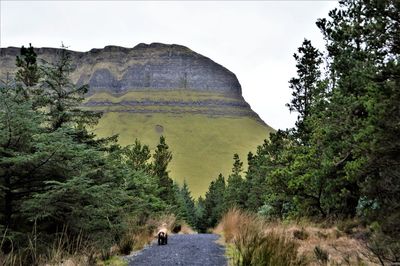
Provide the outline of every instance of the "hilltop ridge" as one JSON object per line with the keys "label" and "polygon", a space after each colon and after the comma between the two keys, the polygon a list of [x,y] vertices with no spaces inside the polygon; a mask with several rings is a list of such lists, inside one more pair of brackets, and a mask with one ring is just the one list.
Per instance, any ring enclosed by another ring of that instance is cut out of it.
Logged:
{"label": "hilltop ridge", "polygon": [[[122,93],[133,90],[152,89],[174,89],[178,88],[202,91],[214,91],[241,96],[241,86],[235,75],[224,67],[184,46],[173,44],[152,43],[148,44],[141,43],[132,48],[128,48],[116,46],[106,46],[101,49],[96,48],[86,52],[69,51],[71,56],[73,69],[72,78],[78,85],[89,84],[91,93],[98,91],[108,91],[112,93]],[[1,73],[3,77],[6,72],[15,69],[15,57],[19,52],[19,48],[10,47],[0,49],[0,56],[2,60],[0,64]],[[39,58],[51,62],[55,60],[60,49],[54,48],[35,48]]]}

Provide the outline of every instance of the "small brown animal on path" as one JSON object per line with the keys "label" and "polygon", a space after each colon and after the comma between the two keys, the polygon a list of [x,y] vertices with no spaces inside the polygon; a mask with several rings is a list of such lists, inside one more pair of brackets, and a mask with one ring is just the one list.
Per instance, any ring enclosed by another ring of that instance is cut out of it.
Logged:
{"label": "small brown animal on path", "polygon": [[157,234],[158,240],[158,245],[164,245],[168,243],[168,235],[167,231],[168,231],[166,227],[166,226],[165,222],[159,230]]}

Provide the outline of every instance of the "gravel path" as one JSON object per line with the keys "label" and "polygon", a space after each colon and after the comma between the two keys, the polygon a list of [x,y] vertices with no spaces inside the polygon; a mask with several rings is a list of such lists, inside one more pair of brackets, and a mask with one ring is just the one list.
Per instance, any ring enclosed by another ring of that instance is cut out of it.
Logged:
{"label": "gravel path", "polygon": [[128,257],[129,266],[159,266],[180,265],[189,266],[193,265],[210,266],[224,266],[228,264],[224,255],[224,248],[216,243],[215,242],[218,238],[218,236],[213,234],[189,234],[187,235],[170,235],[168,238],[168,244],[159,246],[155,243],[145,249],[135,256]]}

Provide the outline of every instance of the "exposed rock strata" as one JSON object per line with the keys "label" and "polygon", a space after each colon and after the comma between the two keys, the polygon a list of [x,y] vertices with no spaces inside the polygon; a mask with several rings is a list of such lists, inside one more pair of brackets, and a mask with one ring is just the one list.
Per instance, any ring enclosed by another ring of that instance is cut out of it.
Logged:
{"label": "exposed rock strata", "polygon": [[[158,106],[184,107],[181,112],[220,115],[233,115],[253,117],[262,122],[258,115],[252,111],[250,107],[241,94],[241,86],[235,74],[210,59],[192,51],[188,48],[180,45],[168,45],[159,43],[145,44],[141,43],[133,48],[126,48],[115,46],[107,46],[102,49],[93,49],[87,52],[69,51],[72,59],[72,69],[71,80],[78,85],[89,84],[89,95],[93,95],[99,92],[108,92],[116,98],[129,92],[148,92],[151,98],[151,92],[178,90],[194,93],[215,93],[223,97],[216,100],[212,98],[187,101],[187,99],[161,100],[147,99],[149,100],[116,101],[90,99],[83,105],[87,108],[96,107],[96,110],[101,110],[100,106],[104,107],[104,111],[110,111],[109,106],[130,106],[124,111],[135,112],[155,112]],[[20,53],[20,48],[11,47],[0,49],[0,79],[5,79],[7,73],[16,73],[15,58]],[[60,53],[60,49],[52,48],[37,48],[36,51],[40,60],[48,62],[55,62]],[[151,106],[156,107],[151,110],[144,108]],[[196,110],[189,111],[187,107],[192,107]]]}
{"label": "exposed rock strata", "polygon": [[[132,90],[153,89],[161,90],[178,88],[202,91],[213,91],[241,95],[241,87],[235,75],[227,69],[208,58],[194,52],[184,46],[176,45],[168,45],[157,43],[153,43],[149,45],[140,44],[131,49],[114,46],[107,46],[103,49],[93,49],[87,52],[70,51],[74,69],[72,76],[76,84],[89,84],[91,93],[98,91],[107,91],[113,93],[121,93]],[[19,48],[11,47],[0,49],[0,74],[4,77],[7,72],[15,72],[15,58],[19,53]],[[50,62],[54,62],[59,52],[57,48],[36,48],[38,57]]]}

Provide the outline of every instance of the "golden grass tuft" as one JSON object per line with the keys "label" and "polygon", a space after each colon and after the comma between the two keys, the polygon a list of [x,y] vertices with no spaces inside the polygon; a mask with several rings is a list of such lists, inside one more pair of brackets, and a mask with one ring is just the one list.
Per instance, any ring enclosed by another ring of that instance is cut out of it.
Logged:
{"label": "golden grass tuft", "polygon": [[181,224],[181,229],[179,233],[182,234],[196,234],[197,232],[193,230],[194,229],[185,222],[184,222],[182,223]]}
{"label": "golden grass tuft", "polygon": [[275,232],[266,230],[267,223],[261,218],[255,214],[239,210],[234,208],[226,213],[217,227],[215,232],[222,232],[225,241],[230,244],[229,255],[230,264],[235,265],[305,265],[305,259],[297,254],[298,244],[284,235],[279,234]]}
{"label": "golden grass tuft", "polygon": [[239,226],[238,228],[239,223],[244,222],[248,217],[243,212],[238,209],[235,208],[230,210],[227,214],[223,216],[220,223],[219,223],[214,231],[215,233],[219,234],[223,233],[223,238],[224,236],[225,241],[231,243],[235,236],[239,235]]}
{"label": "golden grass tuft", "polygon": [[[291,222],[267,221],[255,214],[246,212],[236,209],[232,209],[226,213],[219,224],[214,231],[222,236],[227,245],[227,252],[231,265],[379,265],[376,258],[367,247],[365,241],[353,237],[340,230],[336,226],[324,227],[304,221],[300,223]],[[356,230],[363,230],[360,228],[352,230],[353,234]]]}
{"label": "golden grass tuft", "polygon": [[158,217],[153,218],[149,219],[146,223],[150,228],[153,228],[153,234],[156,235],[159,229],[165,224],[168,231],[168,232],[172,232],[173,228],[174,228],[177,221],[176,216],[173,214],[165,214]]}
{"label": "golden grass tuft", "polygon": [[[318,226],[310,223],[301,225],[293,223],[287,224],[286,225],[275,223],[276,224],[270,225],[274,230],[287,237],[296,241],[299,245],[298,251],[300,255],[307,257],[310,261],[310,265],[319,265],[323,264],[332,265],[377,265],[373,255],[366,247],[366,243],[362,240],[353,238],[351,236],[340,230],[335,226],[324,228]],[[307,238],[302,239],[298,237],[299,231],[301,231],[303,235],[307,235]],[[325,262],[325,252],[327,258]]]}

